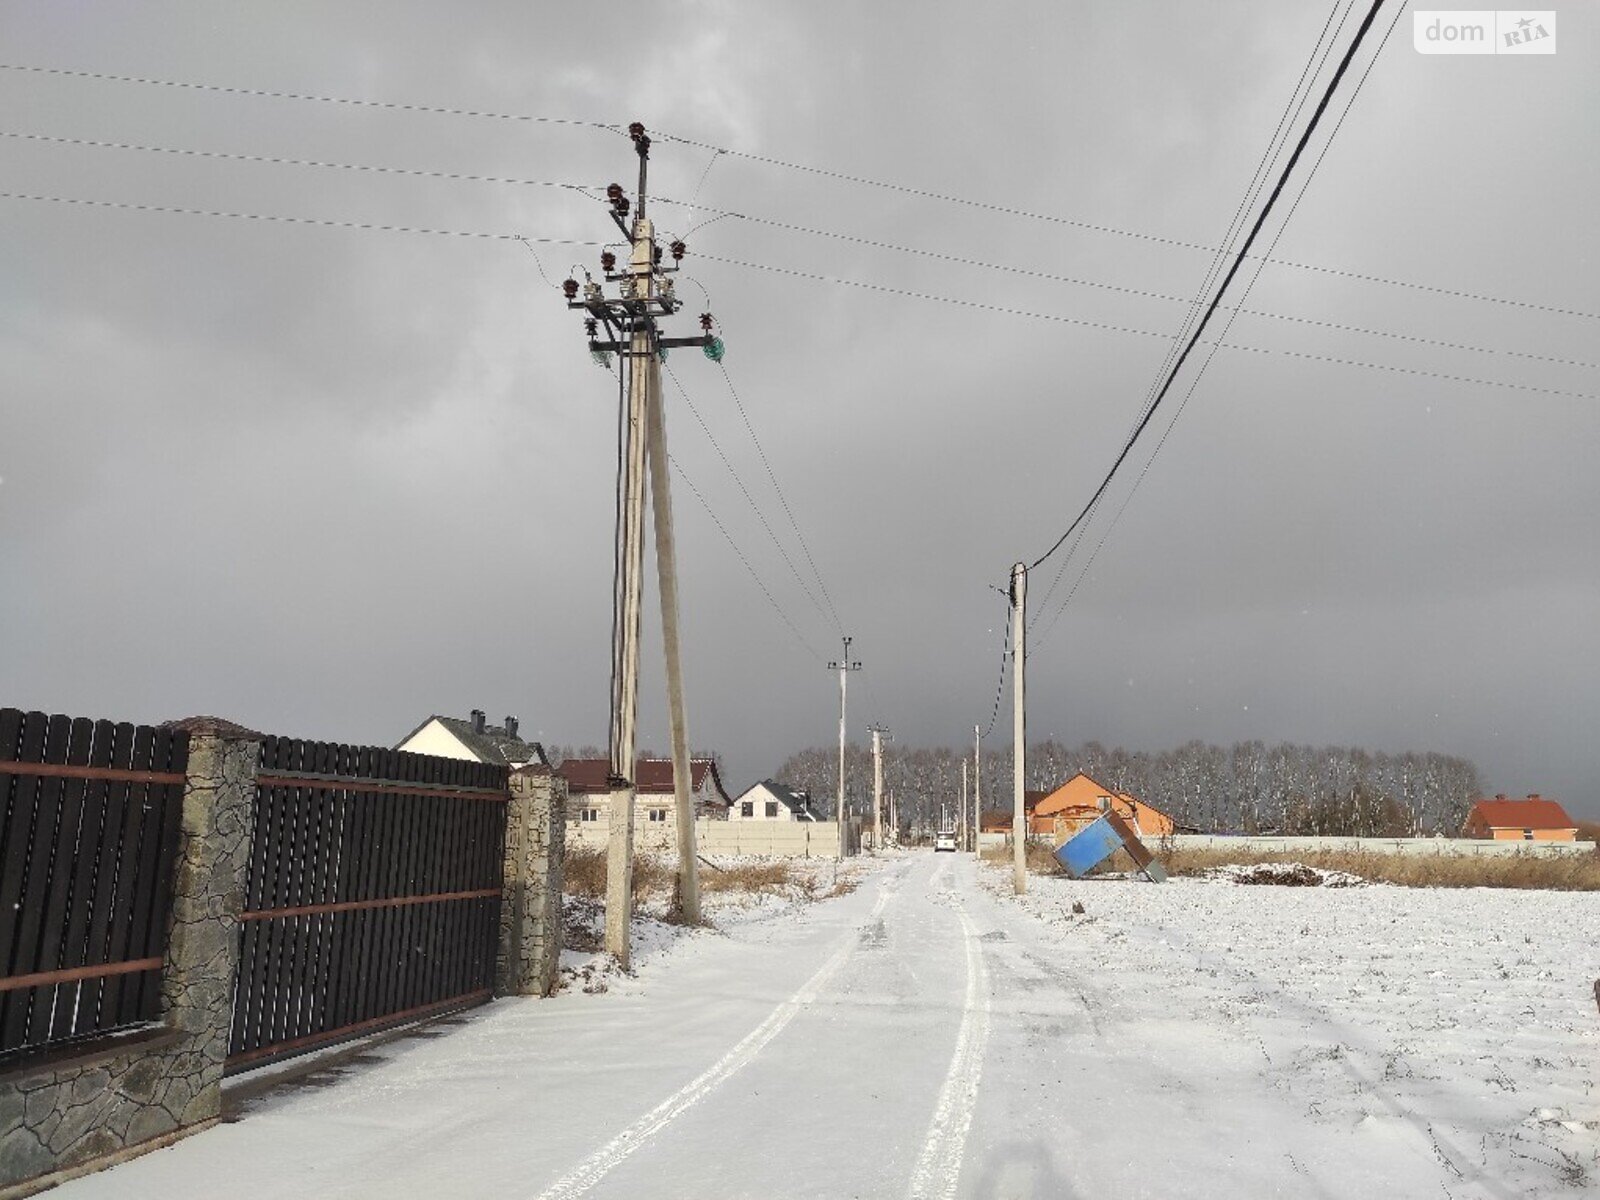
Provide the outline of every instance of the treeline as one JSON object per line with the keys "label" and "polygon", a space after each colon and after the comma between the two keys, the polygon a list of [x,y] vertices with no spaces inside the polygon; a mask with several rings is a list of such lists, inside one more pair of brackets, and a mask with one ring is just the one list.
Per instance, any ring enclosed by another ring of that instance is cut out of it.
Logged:
{"label": "treeline", "polygon": [[[1090,742],[1072,749],[1052,740],[1029,746],[1026,776],[1029,790],[1051,790],[1081,770],[1113,790],[1130,793],[1172,816],[1179,826],[1201,832],[1349,836],[1458,835],[1472,800],[1481,794],[1478,770],[1469,759],[1430,752],[1370,752],[1358,747],[1240,742],[1228,747],[1194,741],[1156,754]],[[960,807],[962,759],[971,773],[972,751],[939,747],[910,748],[889,744],[884,747],[884,787],[894,793],[902,827],[926,832]],[[808,791],[824,810],[831,813],[837,789],[837,746],[806,749],[787,758],[773,777]],[[1010,747],[984,753],[981,764],[983,809],[1009,809],[1013,792]],[[849,813],[869,816],[872,791],[871,749],[849,745],[846,754],[846,806]]]}

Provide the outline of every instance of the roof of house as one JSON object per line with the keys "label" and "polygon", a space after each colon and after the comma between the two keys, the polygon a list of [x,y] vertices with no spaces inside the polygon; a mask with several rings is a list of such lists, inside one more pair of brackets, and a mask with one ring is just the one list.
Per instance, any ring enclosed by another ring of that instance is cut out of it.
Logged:
{"label": "roof of house", "polygon": [[1085,773],[1080,772],[1066,782],[1049,793],[1047,798],[1038,806],[1037,813],[1040,817],[1068,811],[1093,811],[1099,809],[1098,801],[1103,797],[1119,800],[1130,807],[1136,805],[1150,812],[1165,816],[1160,810],[1130,795],[1118,792],[1101,784]]}
{"label": "roof of house", "polygon": [[431,716],[399,742],[402,746],[431,723],[437,721],[481,761],[496,765],[519,766],[531,763],[549,767],[550,763],[541,744],[525,741],[502,726],[486,725],[482,733],[475,732],[470,720],[435,714]]}
{"label": "roof of house", "polygon": [[1525,799],[1509,799],[1503,796],[1476,801],[1471,814],[1476,815],[1490,828],[1542,829],[1574,829],[1577,825],[1557,801],[1545,799],[1535,794]]}
{"label": "roof of house", "polygon": [[785,805],[798,820],[819,820],[812,808],[808,794],[770,779],[764,779],[739,796],[740,801],[758,788],[762,788],[776,800]]}
{"label": "roof of house", "polygon": [[[610,763],[608,759],[566,759],[556,771],[567,781],[569,794],[595,794],[609,791]],[[637,761],[635,777],[636,791],[641,794],[672,794],[674,790],[673,767],[670,759],[641,758]],[[709,758],[691,758],[691,787],[694,792],[709,791],[702,799],[727,804],[731,802],[722,783],[715,761]],[[711,784],[707,789],[708,776]]]}

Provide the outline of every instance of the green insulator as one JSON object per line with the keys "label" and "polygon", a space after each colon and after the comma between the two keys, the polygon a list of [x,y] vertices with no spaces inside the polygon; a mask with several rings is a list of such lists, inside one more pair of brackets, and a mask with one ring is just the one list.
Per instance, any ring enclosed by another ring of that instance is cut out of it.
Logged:
{"label": "green insulator", "polygon": [[703,351],[707,358],[720,363],[725,355],[725,345],[721,337],[713,337],[703,347]]}
{"label": "green insulator", "polygon": [[593,350],[591,353],[592,360],[596,365],[609,370],[611,366],[611,355],[609,351],[601,350]]}
{"label": "green insulator", "polygon": [[664,364],[667,361],[668,351],[665,347],[658,347],[658,361]]}

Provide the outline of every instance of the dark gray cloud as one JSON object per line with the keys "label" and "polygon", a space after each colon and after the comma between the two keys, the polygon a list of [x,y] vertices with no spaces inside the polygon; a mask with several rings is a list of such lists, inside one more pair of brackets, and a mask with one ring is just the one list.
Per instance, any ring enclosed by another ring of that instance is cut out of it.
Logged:
{"label": "dark gray cloud", "polygon": [[[600,741],[606,696],[616,392],[525,248],[514,241],[420,236],[6,201],[0,280],[0,688],[7,702],[140,719],[209,710],[289,733],[392,742],[429,711],[516,711],[548,740]],[[1278,353],[1220,351],[1145,481],[1031,663],[1034,733],[1157,747],[1194,737],[1322,740],[1469,754],[1495,789],[1553,793],[1600,815],[1596,682],[1600,417],[1595,370],[1241,315],[1229,340]],[[1322,4],[673,5],[618,14],[563,6],[145,6],[136,17],[72,6],[0,6],[9,61],[160,78],[648,126],[700,142],[1179,241],[1220,239],[1328,11]],[[1172,336],[1184,305],[920,257],[726,217],[691,236],[690,309],[705,295],[726,328],[729,370],[867,669],[852,690],[856,729],[878,718],[909,742],[960,741],[990,710],[1008,564],[1040,553],[1088,496],[1155,379],[1166,341],[735,267],[713,256]],[[1553,59],[1419,57],[1404,18],[1277,249],[1280,258],[1592,313],[1600,51],[1587,9],[1567,10]],[[12,132],[588,184],[631,179],[628,143],[586,126],[442,116],[0,71],[0,125]],[[722,748],[739,783],[833,733],[837,628],[804,595],[670,381],[671,449],[812,648],[777,617],[685,484],[677,485],[693,741]],[[198,159],[0,138],[6,191],[593,242],[609,238],[601,209],[569,190]],[[720,155],[662,138],[651,167],[662,204],[656,219],[678,233],[718,209],[1133,289],[1192,296],[1209,262],[1195,249],[981,210]],[[1594,320],[1270,265],[1248,298],[1251,309],[1522,354],[1600,361]],[[780,536],[790,530],[718,371],[696,355],[679,355],[674,373]],[[1138,453],[1063,578],[1068,593],[1145,459]],[[1575,398],[1297,358],[1286,351],[1582,394]],[[666,744],[660,681],[653,659],[644,681],[644,738]],[[552,280],[597,251],[537,245]]]}

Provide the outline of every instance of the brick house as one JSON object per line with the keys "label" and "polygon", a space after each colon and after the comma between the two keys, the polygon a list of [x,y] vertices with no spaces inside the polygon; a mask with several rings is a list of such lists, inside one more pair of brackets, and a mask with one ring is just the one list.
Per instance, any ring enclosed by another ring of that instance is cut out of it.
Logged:
{"label": "brick house", "polygon": [[1473,806],[1462,829],[1465,837],[1501,840],[1540,841],[1576,841],[1578,832],[1576,824],[1559,803],[1534,793],[1523,799],[1510,799],[1502,793],[1491,799],[1480,799]]}
{"label": "brick house", "polygon": [[1107,810],[1113,811],[1132,826],[1141,837],[1160,837],[1175,833],[1175,823],[1170,816],[1134,797],[1108,788],[1081,771],[1061,786],[1045,795],[1034,808],[1029,821],[1030,834],[1060,838],[1070,835],[1096,819]]}

